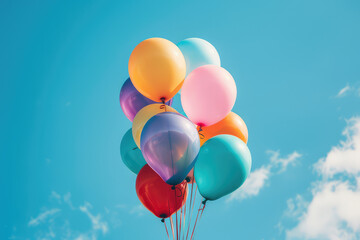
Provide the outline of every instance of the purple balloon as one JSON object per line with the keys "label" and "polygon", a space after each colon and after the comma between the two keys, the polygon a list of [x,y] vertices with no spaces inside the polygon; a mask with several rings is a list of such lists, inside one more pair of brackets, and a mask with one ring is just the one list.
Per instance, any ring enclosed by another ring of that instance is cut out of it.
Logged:
{"label": "purple balloon", "polygon": [[145,125],[142,132],[140,142],[142,152],[145,159],[149,166],[167,183],[171,185],[176,185],[182,182],[193,167],[196,161],[200,148],[200,141],[199,136],[194,124],[189,120],[180,114],[171,112],[164,112],[156,115],[149,120]]}
{"label": "purple balloon", "polygon": [[[152,104],[156,103],[156,102],[149,99],[144,96],[135,88],[130,79],[131,78],[128,78],[123,85],[121,89],[119,99],[121,107],[127,118],[132,122],[134,118],[138,111],[139,111],[144,107],[150,104]],[[171,106],[172,102],[172,98],[169,101],[164,104]]]}

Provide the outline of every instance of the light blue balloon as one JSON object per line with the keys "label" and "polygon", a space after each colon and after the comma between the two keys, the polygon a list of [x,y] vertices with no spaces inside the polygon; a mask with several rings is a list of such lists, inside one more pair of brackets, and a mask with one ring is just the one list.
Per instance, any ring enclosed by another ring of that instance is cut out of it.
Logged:
{"label": "light blue balloon", "polygon": [[215,65],[220,66],[220,58],[218,53],[214,46],[208,42],[202,39],[198,38],[189,38],[184,40],[177,44],[177,45],[183,54],[186,62],[186,76],[198,67],[205,65]]}
{"label": "light blue balloon", "polygon": [[250,172],[252,163],[250,151],[245,143],[237,137],[230,135],[219,135],[210,139],[201,147],[197,162],[196,162],[194,170],[195,178],[199,191],[204,198],[208,200],[216,200],[236,190],[244,183]]}
{"label": "light blue balloon", "polygon": [[137,174],[146,163],[145,159],[144,158],[140,149],[139,149],[134,141],[132,133],[132,129],[130,128],[125,134],[122,139],[121,141],[120,148],[120,152],[122,160],[127,167],[133,172]]}

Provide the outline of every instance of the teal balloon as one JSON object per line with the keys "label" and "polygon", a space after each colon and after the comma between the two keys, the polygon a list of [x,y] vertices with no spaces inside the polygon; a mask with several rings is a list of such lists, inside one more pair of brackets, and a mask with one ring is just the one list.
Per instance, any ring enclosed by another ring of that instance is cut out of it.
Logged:
{"label": "teal balloon", "polygon": [[201,66],[206,65],[213,65],[220,66],[220,58],[218,53],[214,46],[208,42],[202,39],[198,38],[188,38],[178,43],[177,45],[183,54],[186,64],[186,77],[190,73],[195,69]]}
{"label": "teal balloon", "polygon": [[132,133],[132,129],[129,129],[122,138],[120,146],[120,152],[122,160],[127,167],[133,172],[137,174],[146,163],[145,159],[144,158],[140,149],[139,149],[134,141]]}
{"label": "teal balloon", "polygon": [[210,139],[201,147],[197,162],[196,163],[194,169],[194,175],[199,191],[204,198],[208,200],[216,200],[236,190],[244,183],[250,172],[252,163],[250,151],[245,143],[240,139],[231,135],[219,135]]}

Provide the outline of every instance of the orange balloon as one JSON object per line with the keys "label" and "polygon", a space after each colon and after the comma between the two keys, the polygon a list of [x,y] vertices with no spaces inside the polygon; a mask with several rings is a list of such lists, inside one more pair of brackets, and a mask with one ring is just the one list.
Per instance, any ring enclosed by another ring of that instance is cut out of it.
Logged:
{"label": "orange balloon", "polygon": [[182,86],[186,72],[186,65],[184,57],[179,48],[174,44],[168,40],[161,38],[151,38],[141,42],[141,43],[137,45],[131,54],[128,65],[128,69],[131,81],[137,90],[146,97],[157,102],[168,101],[179,91]]}
{"label": "orange balloon", "polygon": [[[232,112],[230,112],[224,119],[213,125],[205,127],[202,127],[202,131],[199,132],[200,138],[200,144],[201,146],[209,139],[215,136],[223,134],[227,134],[235,136],[239,138],[246,143],[247,143],[248,139],[248,130],[246,125],[242,118],[236,114]],[[198,127],[199,131],[200,127]]]}

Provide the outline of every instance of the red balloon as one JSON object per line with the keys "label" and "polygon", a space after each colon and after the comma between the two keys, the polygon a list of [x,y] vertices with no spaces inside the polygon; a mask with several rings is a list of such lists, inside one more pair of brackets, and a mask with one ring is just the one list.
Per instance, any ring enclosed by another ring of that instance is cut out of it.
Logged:
{"label": "red balloon", "polygon": [[187,185],[186,180],[174,187],[164,182],[160,176],[146,164],[140,171],[137,176],[136,183],[136,191],[139,198],[143,205],[150,211],[155,215],[160,218],[167,218],[169,217],[183,206],[186,201],[187,195]]}

